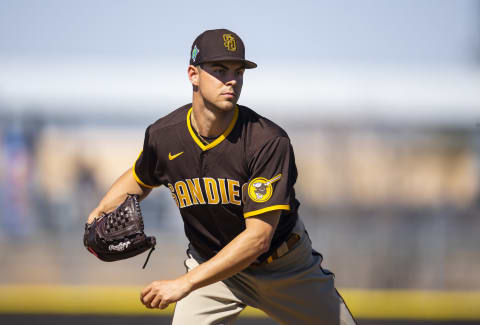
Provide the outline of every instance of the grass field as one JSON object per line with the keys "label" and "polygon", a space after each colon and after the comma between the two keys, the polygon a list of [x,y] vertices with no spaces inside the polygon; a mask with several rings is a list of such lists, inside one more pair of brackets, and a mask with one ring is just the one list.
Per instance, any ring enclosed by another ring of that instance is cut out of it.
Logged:
{"label": "grass field", "polygon": [[[108,324],[123,325],[167,325],[171,324],[171,317],[165,316],[119,316],[97,315],[33,315],[11,314],[2,314],[0,317],[0,324],[17,325],[29,325],[33,324],[38,325],[62,325],[66,324],[73,325],[104,325]],[[439,321],[415,320],[398,320],[378,319],[374,320],[364,319],[357,319],[358,325],[480,325],[480,321],[463,321],[459,320]],[[274,325],[279,324],[268,318],[240,317],[235,323],[235,325]]]}
{"label": "grass field", "polygon": [[[138,301],[141,288],[136,286],[85,286],[3,285],[0,289],[0,324],[91,324],[169,324],[174,307],[173,305],[164,310],[148,310]],[[363,290],[345,289],[340,291],[360,325],[396,325],[405,324],[426,325],[441,324],[445,325],[462,324],[480,324],[480,293],[463,291],[447,292],[435,291],[395,290]],[[260,310],[252,308],[245,308],[237,324],[256,324],[260,325],[275,324]]]}

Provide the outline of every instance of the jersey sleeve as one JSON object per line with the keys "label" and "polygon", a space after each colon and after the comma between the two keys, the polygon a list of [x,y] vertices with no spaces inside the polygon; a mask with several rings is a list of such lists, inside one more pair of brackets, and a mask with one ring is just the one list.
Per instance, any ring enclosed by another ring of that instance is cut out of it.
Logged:
{"label": "jersey sleeve", "polygon": [[148,127],[145,134],[143,149],[140,153],[132,169],[133,174],[137,182],[141,185],[148,188],[153,188],[161,185],[160,183],[155,175],[156,168],[158,164],[158,156],[156,152],[155,147],[152,140],[150,136],[150,127]]}
{"label": "jersey sleeve", "polygon": [[269,141],[256,152],[253,156],[250,163],[251,176],[248,182],[244,186],[243,192],[244,198],[244,217],[246,218],[275,210],[290,210],[290,198],[293,193],[293,187],[296,180],[297,174],[292,147],[287,137],[278,137]]}

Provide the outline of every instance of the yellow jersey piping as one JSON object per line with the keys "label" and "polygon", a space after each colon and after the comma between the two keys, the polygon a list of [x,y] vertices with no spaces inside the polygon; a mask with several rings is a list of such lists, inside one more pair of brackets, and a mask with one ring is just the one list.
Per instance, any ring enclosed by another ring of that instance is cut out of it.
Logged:
{"label": "yellow jersey piping", "polygon": [[264,213],[271,211],[278,210],[290,210],[290,206],[288,205],[274,205],[269,207],[268,207],[257,210],[252,211],[244,213],[244,218],[246,218]]}
{"label": "yellow jersey piping", "polygon": [[234,111],[234,115],[229,125],[225,131],[218,137],[212,142],[205,146],[202,141],[196,135],[191,124],[191,115],[193,107],[190,108],[187,114],[187,126],[190,134],[193,139],[198,146],[204,151],[211,149],[219,144],[230,134],[234,127],[238,118],[239,112],[238,106],[235,106]]}
{"label": "yellow jersey piping", "polygon": [[134,177],[137,182],[138,183],[143,186],[151,189],[156,187],[158,186],[154,186],[146,184],[142,181],[141,180],[138,176],[135,171],[135,167],[136,163],[140,157],[141,153],[142,155],[143,149],[138,156],[132,168],[132,173]]}

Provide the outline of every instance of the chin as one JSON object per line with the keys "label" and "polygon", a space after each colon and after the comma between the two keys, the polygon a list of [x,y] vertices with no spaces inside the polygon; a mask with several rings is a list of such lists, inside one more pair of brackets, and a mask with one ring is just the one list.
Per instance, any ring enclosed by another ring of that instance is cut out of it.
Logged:
{"label": "chin", "polygon": [[218,103],[220,104],[216,105],[219,110],[226,112],[231,111],[236,106],[236,102],[232,102],[226,101],[227,102]]}

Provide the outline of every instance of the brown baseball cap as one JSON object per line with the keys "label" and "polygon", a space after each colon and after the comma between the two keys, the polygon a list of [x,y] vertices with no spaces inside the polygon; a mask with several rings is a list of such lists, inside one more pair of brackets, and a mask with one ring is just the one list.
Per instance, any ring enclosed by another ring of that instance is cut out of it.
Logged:
{"label": "brown baseball cap", "polygon": [[240,61],[244,63],[246,69],[256,68],[257,64],[251,61],[245,60],[245,49],[244,44],[240,37],[232,31],[225,29],[217,29],[213,30],[208,30],[199,35],[195,40],[192,45],[190,53],[190,65],[197,65],[208,62],[229,61]]}

